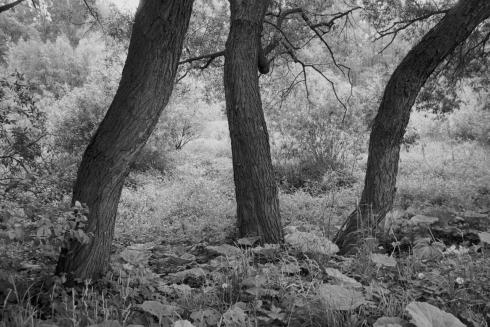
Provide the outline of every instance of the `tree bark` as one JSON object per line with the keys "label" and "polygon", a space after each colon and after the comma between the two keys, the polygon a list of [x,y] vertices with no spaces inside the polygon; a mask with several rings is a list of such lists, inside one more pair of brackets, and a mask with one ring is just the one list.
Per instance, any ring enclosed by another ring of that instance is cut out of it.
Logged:
{"label": "tree bark", "polygon": [[259,0],[230,0],[231,20],[230,29],[225,52],[224,79],[226,106],[232,149],[235,189],[237,205],[237,217],[240,236],[260,236],[263,243],[277,243],[282,242],[283,236],[280,218],[277,188],[274,178],[270,152],[269,138],[261,101],[258,75],[260,46],[260,41],[264,17],[269,1]]}
{"label": "tree bark", "polygon": [[400,147],[409,119],[411,109],[422,87],[437,66],[460,44],[465,41],[475,28],[482,22],[490,16],[490,0],[461,0],[428,32],[416,46],[412,48],[393,73],[387,85],[370,135],[369,150],[365,183],[359,206],[348,218],[336,236],[334,240],[339,246],[342,253],[351,252],[356,248],[360,239],[360,233],[368,229],[370,233],[381,222],[392,207],[396,191],[396,180],[398,169]]}
{"label": "tree bark", "polygon": [[124,180],[128,173],[130,164],[146,142],[154,128],[162,111],[168,103],[173,87],[184,38],[191,15],[193,0],[141,0],[135,19],[128,54],[117,93],[107,113],[86,150],[79,168],[73,194],[72,202],[78,201],[87,204],[89,211],[88,223],[86,232],[94,234],[91,243],[84,245],[72,240],[67,248],[62,249],[56,270],[57,274],[66,273],[70,278],[91,279],[99,278],[105,271],[108,265],[117,209]]}

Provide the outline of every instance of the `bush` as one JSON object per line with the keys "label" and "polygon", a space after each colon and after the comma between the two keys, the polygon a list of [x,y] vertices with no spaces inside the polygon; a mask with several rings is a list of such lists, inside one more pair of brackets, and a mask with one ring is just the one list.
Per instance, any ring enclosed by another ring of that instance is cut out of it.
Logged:
{"label": "bush", "polygon": [[91,71],[99,64],[102,58],[104,44],[100,39],[95,36],[88,39],[81,40],[77,48],[72,47],[69,40],[65,37],[58,37],[55,42],[43,42],[38,38],[34,37],[26,41],[21,40],[9,50],[9,70],[18,71],[26,75],[27,79],[39,87],[38,92],[47,91],[52,94],[57,98],[62,96],[68,91],[75,87],[79,87],[83,85],[89,76]]}
{"label": "bush", "polygon": [[138,155],[133,163],[132,163],[130,168],[135,171],[144,172],[153,169],[163,174],[171,173],[174,167],[172,160],[163,152],[149,146],[145,146]]}
{"label": "bush", "polygon": [[[313,194],[324,192],[335,187],[352,185],[354,178],[350,172],[355,165],[364,144],[362,138],[364,134],[360,132],[358,122],[353,121],[342,123],[341,110],[335,106],[330,108],[312,106],[310,110],[296,111],[290,117],[287,112],[279,117],[279,124],[273,125],[277,131],[273,134],[272,149],[276,177],[285,191],[292,191],[296,189],[304,188]],[[354,117],[347,117],[348,121]]]}
{"label": "bush", "polygon": [[474,140],[485,145],[490,145],[490,110],[486,109],[483,107],[463,107],[463,108],[454,112],[449,116],[449,120],[451,128],[451,136],[460,140]]}

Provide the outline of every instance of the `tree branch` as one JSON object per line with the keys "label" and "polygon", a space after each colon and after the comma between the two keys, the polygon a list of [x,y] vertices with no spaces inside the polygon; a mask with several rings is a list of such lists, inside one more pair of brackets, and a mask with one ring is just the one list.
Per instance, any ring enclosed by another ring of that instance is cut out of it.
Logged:
{"label": "tree branch", "polygon": [[442,10],[432,11],[424,15],[419,16],[411,19],[398,21],[394,22],[389,26],[379,31],[377,31],[378,35],[375,39],[375,41],[390,35],[392,36],[392,38],[388,45],[380,52],[382,52],[391,44],[399,32],[406,29],[415,23],[421,21],[425,20],[433,16],[443,14],[445,14],[450,10],[446,9]]}
{"label": "tree branch", "polygon": [[19,0],[3,5],[0,6],[0,13],[8,10],[16,6],[25,1],[26,0]]}
{"label": "tree branch", "polygon": [[193,62],[202,60],[207,59],[207,61],[204,66],[199,67],[203,69],[207,68],[215,59],[219,57],[224,56],[225,52],[224,50],[209,54],[207,54],[195,57],[192,57],[179,62],[178,64],[180,65]]}

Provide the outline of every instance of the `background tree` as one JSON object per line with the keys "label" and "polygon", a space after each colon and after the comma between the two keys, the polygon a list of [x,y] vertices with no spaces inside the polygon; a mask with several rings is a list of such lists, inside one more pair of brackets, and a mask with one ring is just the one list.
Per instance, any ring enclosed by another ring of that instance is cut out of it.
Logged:
{"label": "background tree", "polygon": [[73,241],[61,253],[56,270],[57,274],[66,273],[73,277],[85,279],[99,277],[107,266],[113,236],[117,207],[125,178],[129,171],[129,166],[144,145],[158,120],[169,99],[171,94],[184,39],[191,13],[193,1],[166,1],[148,0],[140,3],[135,19],[127,58],[118,90],[108,111],[82,158],[74,188],[72,202],[78,201],[87,205],[90,209],[87,232],[94,235],[88,244],[83,244]]}
{"label": "background tree", "polygon": [[410,116],[410,112],[423,85],[432,73],[457,46],[466,40],[477,26],[490,16],[490,2],[483,0],[461,0],[427,33],[417,45],[410,50],[392,75],[385,89],[382,101],[372,127],[369,146],[369,153],[364,188],[358,209],[350,215],[336,236],[335,240],[343,252],[350,251],[359,241],[359,232],[366,228],[374,229],[392,207],[396,190],[396,180],[400,155],[400,148]]}

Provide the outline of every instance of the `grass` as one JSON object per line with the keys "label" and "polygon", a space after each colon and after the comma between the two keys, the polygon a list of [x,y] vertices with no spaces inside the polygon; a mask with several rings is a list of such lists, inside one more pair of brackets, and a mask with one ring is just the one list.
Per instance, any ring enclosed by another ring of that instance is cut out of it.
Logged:
{"label": "grass", "polygon": [[[225,124],[214,122],[203,129],[203,134],[171,157],[174,168],[171,174],[163,175],[155,171],[130,174],[132,187],[124,188],[116,224],[115,251],[111,262],[112,272],[98,283],[88,282],[67,290],[58,280],[49,278],[53,266],[45,265],[45,270],[21,275],[13,271],[0,271],[0,277],[16,274],[17,279],[8,285],[22,285],[14,289],[10,301],[5,301],[0,312],[0,327],[41,326],[45,327],[68,326],[116,326],[115,320],[121,325],[170,326],[179,319],[187,319],[201,326],[370,326],[381,315],[409,319],[404,308],[413,300],[429,302],[460,317],[469,312],[481,319],[489,308],[484,303],[490,299],[490,259],[486,250],[479,252],[474,247],[462,254],[448,252],[438,260],[417,260],[410,252],[399,255],[396,267],[379,266],[369,258],[376,247],[366,247],[355,257],[339,257],[297,252],[294,248],[260,249],[242,248],[238,255],[215,257],[202,253],[207,244],[231,243],[235,235],[235,207],[231,153]],[[447,142],[426,134],[419,143],[401,154],[396,205],[398,209],[447,206],[459,211],[469,210],[484,211],[490,206],[490,168],[488,164],[489,150],[475,142]],[[314,196],[307,192],[280,193],[280,207],[284,225],[300,226],[302,230],[332,238],[336,229],[355,206],[362,187],[362,171],[354,173],[358,181],[351,187],[332,189],[327,193]],[[316,291],[324,285],[334,283],[334,279],[325,273],[325,268],[334,268],[363,284],[361,290],[367,301],[364,305],[347,311],[329,309]],[[142,263],[126,262],[119,253],[133,243],[153,244]],[[5,242],[1,256],[20,261],[16,253],[25,253],[30,245],[22,242]],[[166,308],[172,308],[169,313],[158,317],[141,308],[143,301],[157,301]],[[159,265],[186,274],[189,268],[198,268],[205,272],[201,275],[190,274],[177,281],[169,274],[159,272]],[[188,263],[172,266],[174,258],[190,258]]]}
{"label": "grass", "polygon": [[398,190],[398,204],[405,207],[414,203],[436,206],[450,206],[454,208],[481,209],[490,207],[490,151],[476,142],[449,143],[441,141],[423,140],[408,152],[402,152],[397,186]]}

